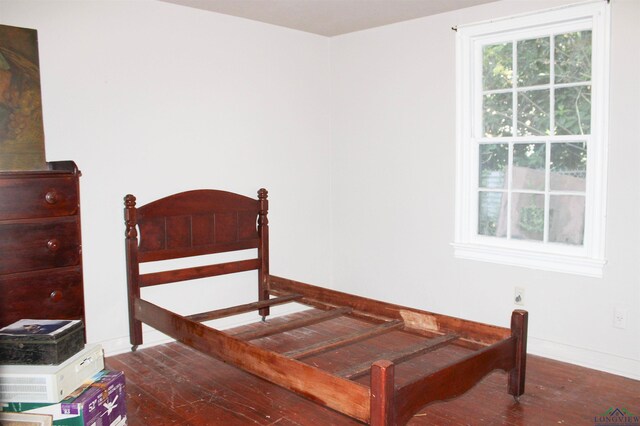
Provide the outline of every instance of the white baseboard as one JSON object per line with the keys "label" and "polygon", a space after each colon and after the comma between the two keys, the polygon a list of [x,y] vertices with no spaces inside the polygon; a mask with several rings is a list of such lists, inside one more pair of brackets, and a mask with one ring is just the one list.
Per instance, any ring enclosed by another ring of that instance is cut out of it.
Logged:
{"label": "white baseboard", "polygon": [[[129,336],[122,336],[122,337],[99,342],[103,347],[105,356],[107,357],[129,352],[132,346],[129,341]],[[144,344],[139,346],[139,348],[144,348],[166,343],[173,341],[173,339],[155,330],[150,330],[143,333]]]}
{"label": "white baseboard", "polygon": [[618,356],[613,354],[595,351],[554,342],[530,337],[528,341],[528,353],[601,371],[637,380],[640,380],[640,360]]}

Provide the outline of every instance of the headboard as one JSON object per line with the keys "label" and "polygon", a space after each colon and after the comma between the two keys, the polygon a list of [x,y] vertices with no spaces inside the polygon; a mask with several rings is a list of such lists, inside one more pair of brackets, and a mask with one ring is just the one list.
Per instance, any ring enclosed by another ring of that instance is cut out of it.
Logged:
{"label": "headboard", "polygon": [[[259,189],[257,199],[219,190],[196,190],[173,194],[136,208],[136,197],[130,194],[125,197],[125,208],[127,276],[130,302],[140,297],[140,288],[150,286],[258,269],[258,292],[259,300],[269,299],[267,280],[269,272],[268,211],[267,189]],[[144,274],[140,274],[139,263],[242,250],[257,248],[257,258]],[[131,325],[131,336],[141,336],[141,324],[135,320]],[[263,308],[258,313],[264,317],[269,314],[269,308]],[[131,310],[135,303],[130,303]],[[130,311],[130,318],[134,317]]]}

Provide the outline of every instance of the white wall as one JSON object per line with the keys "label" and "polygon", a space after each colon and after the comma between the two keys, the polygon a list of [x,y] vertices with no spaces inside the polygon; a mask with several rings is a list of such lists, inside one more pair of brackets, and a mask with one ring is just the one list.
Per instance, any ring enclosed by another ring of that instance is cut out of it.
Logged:
{"label": "white wall", "polygon": [[[47,159],[74,159],[84,173],[81,181],[86,303],[89,340],[103,342],[110,354],[127,348],[126,289],[124,271],[122,197],[127,193],[137,194],[141,203],[181,190],[210,187],[252,195],[263,185],[271,194],[271,269],[274,273],[439,312],[507,326],[514,286],[526,287],[526,309],[530,310],[530,351],[640,379],[640,231],[635,221],[640,204],[637,136],[640,132],[639,83],[637,78],[640,5],[636,0],[611,0],[613,14],[609,198],[606,266],[603,280],[453,259],[452,253],[455,163],[455,46],[452,26],[566,3],[571,0],[509,0],[329,39],[282,28],[148,0],[110,1],[0,0],[0,23],[39,29]],[[254,276],[242,277],[240,287],[222,286],[221,301],[208,292],[214,303],[254,297]],[[629,327],[625,330],[612,328],[613,306],[629,307]],[[170,292],[154,295],[185,311],[193,309]],[[197,282],[194,291],[205,292]]]}
{"label": "white wall", "polygon": [[[329,161],[330,149],[328,38],[155,1],[114,1],[0,0],[0,24],[38,29],[47,157],[48,161],[73,159],[82,171],[81,192],[84,269],[88,340],[103,343],[108,354],[128,349],[124,251],[123,196],[129,192],[137,195],[140,204],[182,190],[201,188],[220,188],[254,197],[261,186],[270,190],[271,271],[311,281],[327,282],[330,246],[328,205],[330,201]],[[248,272],[237,286],[221,285],[221,294],[212,294],[196,284],[195,290],[219,304],[231,300],[255,300],[257,275]],[[157,296],[174,304],[176,309],[188,311],[194,307],[179,300],[171,290]]]}
{"label": "white wall", "polygon": [[[611,99],[608,218],[604,278],[598,279],[476,262],[453,258],[455,163],[455,37],[452,26],[556,6],[569,1],[509,0],[332,38],[331,42],[332,114],[333,280],[332,285],[343,290],[508,327],[514,287],[525,287],[525,307],[530,313],[530,352],[634,377],[640,379],[640,230],[637,224],[640,198],[636,185],[640,180],[639,156],[640,88],[638,79],[640,28],[640,3],[636,0],[612,0]],[[612,327],[614,305],[629,308],[628,328],[623,330]]]}

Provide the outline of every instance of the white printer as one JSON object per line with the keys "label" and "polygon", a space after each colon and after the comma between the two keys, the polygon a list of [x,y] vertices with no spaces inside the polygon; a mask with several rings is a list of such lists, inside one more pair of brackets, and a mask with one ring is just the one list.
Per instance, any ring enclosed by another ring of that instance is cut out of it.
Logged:
{"label": "white printer", "polygon": [[0,365],[0,402],[23,402],[46,403],[57,403],[79,387],[86,381],[104,368],[104,359],[102,346],[98,344],[86,345],[84,349],[58,365]]}

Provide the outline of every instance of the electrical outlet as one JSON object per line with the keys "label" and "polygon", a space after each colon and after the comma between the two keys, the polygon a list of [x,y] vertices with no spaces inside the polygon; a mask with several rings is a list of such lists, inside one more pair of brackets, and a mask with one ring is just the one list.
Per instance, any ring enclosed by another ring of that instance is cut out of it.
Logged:
{"label": "electrical outlet", "polygon": [[627,325],[628,310],[627,308],[619,307],[615,307],[614,310],[613,326],[617,328],[624,329],[626,329]]}
{"label": "electrical outlet", "polygon": [[516,287],[514,293],[514,304],[519,305],[524,305],[524,294],[525,292],[524,288]]}

